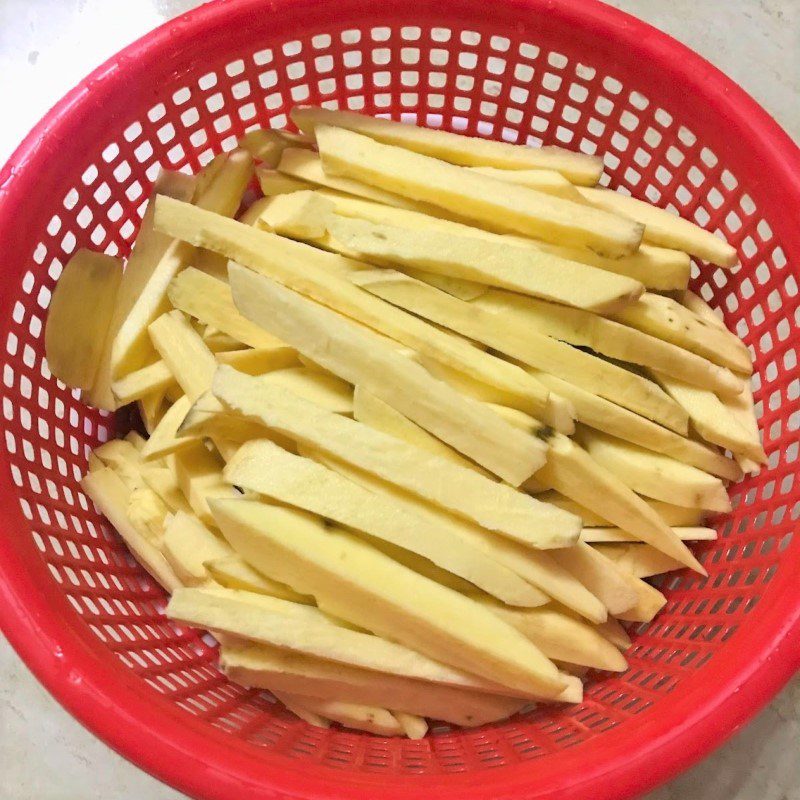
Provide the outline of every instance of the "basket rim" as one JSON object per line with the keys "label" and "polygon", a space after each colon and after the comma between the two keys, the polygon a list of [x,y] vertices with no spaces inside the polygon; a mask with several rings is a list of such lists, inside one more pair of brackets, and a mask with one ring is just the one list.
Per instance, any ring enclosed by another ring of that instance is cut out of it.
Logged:
{"label": "basket rim", "polygon": [[[226,735],[159,698],[142,703],[137,679],[93,653],[91,631],[62,625],[61,613],[74,613],[60,592],[56,592],[44,563],[24,558],[31,541],[8,536],[0,557],[0,629],[40,682],[73,716],[116,751],[161,780],[194,797],[221,800],[235,794],[244,800],[269,797],[346,798],[356,800],[374,797],[375,783],[322,767],[313,775],[288,759],[252,749],[237,752],[228,747]],[[644,793],[689,767],[722,743],[763,707],[800,668],[800,597],[791,579],[791,569],[780,570],[762,598],[760,625],[747,629],[742,657],[709,662],[687,688],[655,719],[638,722],[636,741],[631,741],[628,726],[604,733],[602,754],[580,746],[562,753],[556,771],[544,761],[537,761],[535,786],[531,784],[532,765],[485,773],[476,788],[473,773],[419,778],[410,775],[380,789],[385,800],[406,800],[425,788],[444,798],[556,798],[568,800],[591,797],[622,800]],[[800,206],[800,150],[772,117],[735,83],[699,55],[652,26],[595,0],[504,0],[521,14],[552,13],[567,23],[600,31],[659,65],[672,80],[690,88],[714,111],[744,134],[761,141],[766,170],[780,177],[774,188],[789,203]],[[113,56],[66,94],[36,125],[0,170],[0,241],[10,226],[9,220],[23,210],[24,197],[75,114],[87,113],[97,101],[93,93],[110,89],[126,70],[141,70],[158,60],[164,46],[176,49],[198,36],[221,29],[232,14],[263,13],[263,0],[214,0],[156,28]],[[0,473],[0,500],[10,528],[28,527],[17,502],[7,463]],[[319,6],[319,0],[272,0],[270,10]],[[800,565],[800,542],[796,542],[783,555]]]}

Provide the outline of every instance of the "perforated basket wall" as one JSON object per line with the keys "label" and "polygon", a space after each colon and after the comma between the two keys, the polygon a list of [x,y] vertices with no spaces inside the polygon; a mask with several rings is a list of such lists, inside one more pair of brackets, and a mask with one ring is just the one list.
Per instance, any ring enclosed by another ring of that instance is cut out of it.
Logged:
{"label": "perforated basket wall", "polygon": [[[3,579],[1,619],[8,635],[43,681],[74,713],[128,756],[187,791],[205,797],[445,797],[622,797],[647,788],[705,752],[770,697],[798,664],[796,569],[800,561],[798,460],[798,208],[800,163],[792,145],[757,106],[703,61],[641,23],[589,2],[431,2],[375,4],[358,2],[245,2],[206,7],[152,34],[101,69],[50,113],[0,176],[0,240],[5,274],[0,299],[3,438],[0,486],[6,538],[0,556]],[[465,732],[437,726],[424,741],[410,742],[308,727],[264,695],[229,684],[215,666],[215,652],[200,635],[163,619],[164,594],[133,561],[115,533],[87,502],[77,483],[91,448],[126,425],[90,409],[49,374],[43,355],[42,327],[52,289],[69,254],[82,245],[127,255],[159,165],[194,171],[254,126],[283,127],[294,103],[321,103],[517,142],[556,143],[605,157],[607,184],[672,209],[723,235],[740,249],[742,268],[732,273],[703,267],[692,284],[748,343],[758,366],[753,380],[770,466],[732,489],[735,511],[717,520],[720,539],[699,549],[709,578],[684,572],[664,583],[669,603],[653,624],[636,627],[626,675],[593,679],[582,706],[528,713],[502,724]]]}

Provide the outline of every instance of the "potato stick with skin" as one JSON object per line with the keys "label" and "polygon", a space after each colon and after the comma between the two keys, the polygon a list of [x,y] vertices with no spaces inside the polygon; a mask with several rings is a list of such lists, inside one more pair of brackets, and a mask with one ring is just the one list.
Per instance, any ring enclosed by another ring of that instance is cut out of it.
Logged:
{"label": "potato stick with skin", "polygon": [[376,256],[383,261],[486,284],[576,307],[604,313],[623,307],[641,295],[644,289],[642,284],[627,277],[610,274],[589,266],[527,247],[449,234],[434,230],[421,231],[334,216],[328,229],[333,237],[349,249],[369,258]]}
{"label": "potato stick with skin", "polygon": [[412,126],[346,111],[334,111],[311,107],[296,107],[291,113],[292,121],[305,133],[314,135],[318,125],[331,125],[357,132],[381,141],[457,164],[468,166],[489,167],[508,170],[543,169],[558,171],[573,183],[594,187],[603,171],[602,160],[594,156],[571,152],[559,147],[545,147],[535,148],[462,135],[446,131]]}
{"label": "potato stick with skin", "polygon": [[621,672],[627,668],[626,661],[617,648],[607,640],[591,625],[577,620],[553,607],[521,610],[508,608],[491,601],[483,601],[486,607],[527,636],[551,659],[565,661],[598,669]]}
{"label": "potato stick with skin", "polygon": [[379,337],[340,316],[266,279],[240,268],[232,269],[235,297],[244,314],[270,327],[305,355],[353,384],[361,384],[416,423],[483,467],[514,485],[519,485],[544,462],[544,442],[519,432],[493,412],[478,406],[443,383],[434,379],[419,365],[404,357]]}
{"label": "potato stick with skin", "polygon": [[581,428],[577,436],[592,457],[632,489],[649,497],[686,506],[724,513],[731,509],[730,501],[722,481],[694,467],[599,432]]}
{"label": "potato stick with skin", "polygon": [[217,365],[213,355],[181,311],[175,310],[159,316],[149,327],[150,336],[156,349],[191,402],[195,400],[209,388]]}
{"label": "potato stick with skin", "polygon": [[245,500],[214,502],[214,516],[230,544],[257,567],[264,568],[265,555],[273,576],[285,579],[293,588],[311,592],[323,610],[380,634],[386,634],[424,654],[503,685],[556,698],[566,687],[553,664],[519,633],[464,596],[417,575],[351,535],[330,528],[294,511]]}
{"label": "potato stick with skin", "polygon": [[705,575],[704,569],[686,546],[652,508],[616,476],[596,461],[584,450],[566,437],[556,435],[550,441],[550,448],[547,465],[536,473],[536,480],[584,505],[594,509],[605,518],[660,550],[676,558],[689,567]]}
{"label": "potato stick with skin", "polygon": [[[158,198],[158,224],[170,231],[244,263],[259,272],[306,296],[347,315],[406,346],[440,359],[451,365],[496,383],[517,394],[520,405],[531,411],[544,409],[547,397],[546,391],[525,372],[471,346],[407,313],[395,309],[351,284],[345,277],[350,271],[350,260],[236,222],[166,198]],[[260,321],[263,327],[270,329],[270,321]]]}
{"label": "potato stick with skin", "polygon": [[244,685],[265,688],[279,685],[300,695],[328,695],[360,701],[384,702],[391,697],[394,708],[464,726],[479,725],[507,717],[521,708],[528,701],[416,680],[348,666],[271,647],[242,642],[222,646],[221,655],[222,670],[233,680]]}
{"label": "potato stick with skin", "polygon": [[[617,527],[583,527],[580,540],[587,543],[635,543],[639,541],[635,536]],[[693,526],[673,526],[672,530],[682,541],[713,541],[717,539],[717,533],[714,528]]]}
{"label": "potato stick with skin", "polygon": [[579,532],[578,519],[560,510],[556,512],[507,485],[495,483],[478,474],[354,421],[326,411],[279,387],[269,385],[225,367],[220,367],[213,388],[214,394],[228,407],[247,417],[257,420],[300,442],[373,473],[437,504],[490,529],[533,546],[565,546],[575,542]]}
{"label": "potato stick with skin", "polygon": [[490,291],[472,302],[473,306],[501,314],[504,318],[513,317],[542,333],[573,345],[586,347],[611,358],[651,368],[686,382],[730,395],[741,393],[743,383],[742,378],[729,370],[668,342],[593,313],[503,291]]}
{"label": "potato stick with skin", "polygon": [[516,320],[502,317],[494,312],[474,307],[400,273],[376,270],[351,274],[351,280],[371,293],[464,335],[482,342],[502,353],[539,370],[552,373],[682,433],[686,432],[688,415],[653,382],[535,331]]}
{"label": "potato stick with skin", "polygon": [[[766,463],[767,458],[760,440],[754,413],[748,407],[747,396],[740,401],[739,397],[730,399],[728,403],[722,401],[711,389],[697,386],[653,370],[652,373],[656,381],[685,409],[696,432],[705,440],[762,464]],[[744,414],[734,414],[731,410],[735,403],[744,409]]]}
{"label": "potato stick with skin", "polygon": [[[665,502],[643,498],[648,505],[658,514],[668,526],[691,527],[701,525],[705,513],[698,509],[686,508]],[[574,514],[582,519],[584,525],[593,528],[609,528],[614,526],[594,511],[574,501],[555,491],[550,490],[539,496],[542,501],[555,505]]]}
{"label": "potato stick with skin", "polygon": [[684,568],[682,564],[646,544],[608,543],[600,543],[592,546],[595,550],[611,560],[619,567],[641,579]]}
{"label": "potato stick with skin", "polygon": [[491,534],[478,526],[453,516],[416,497],[349,465],[316,452],[307,453],[310,456],[374,493],[386,495],[411,513],[424,517],[432,524],[437,524],[464,538],[473,545],[484,549],[488,557],[503,563],[548,595],[592,622],[600,622],[606,618],[606,610],[600,601],[584,588],[582,584],[552,559],[549,553],[532,549]]}
{"label": "potato stick with skin", "polygon": [[359,198],[343,195],[323,189],[316,192],[332,201],[337,215],[417,230],[433,230],[519,246],[541,250],[571,261],[575,261],[636,280],[651,289],[661,291],[683,289],[687,286],[690,273],[690,259],[687,254],[643,244],[636,253],[620,258],[605,258],[584,247],[567,247],[519,236],[495,233],[465,224],[408,210],[394,208]]}
{"label": "potato stick with skin", "polygon": [[355,179],[419,202],[425,202],[480,222],[486,220],[495,225],[501,220],[504,227],[511,231],[559,243],[588,247],[603,255],[611,257],[625,256],[637,250],[642,238],[643,226],[639,223],[558,197],[551,196],[520,185],[504,183],[488,176],[470,172],[438,159],[379,143],[359,134],[333,127],[317,126],[315,130],[324,170],[327,174]]}
{"label": "potato stick with skin", "polygon": [[746,345],[715,325],[701,319],[677,302],[668,297],[647,292],[635,302],[612,315],[615,320],[690,351],[720,365],[747,375],[752,374],[752,361]]}
{"label": "potato stick with skin", "polygon": [[283,344],[259,326],[244,318],[235,307],[228,284],[198,270],[189,267],[176,276],[169,285],[168,294],[171,303],[177,309],[207,325],[211,325],[236,340],[253,348],[277,348]]}
{"label": "potato stick with skin", "polygon": [[660,246],[684,251],[703,260],[724,268],[731,268],[740,263],[735,249],[722,239],[677,215],[646,202],[608,189],[598,188],[581,188],[579,191],[584,198],[595,207],[636,220],[645,226],[643,235],[644,241]]}
{"label": "potato stick with skin", "polygon": [[500,563],[486,558],[483,551],[471,548],[462,538],[450,535],[446,529],[428,524],[424,518],[410,514],[386,498],[376,495],[312,460],[288,453],[268,440],[255,440],[244,444],[225,468],[224,477],[230,483],[313,513],[352,529],[386,541],[426,557],[442,568],[461,577],[510,605],[533,606],[539,603],[538,594],[514,572]]}
{"label": "potato stick with skin", "polygon": [[113,382],[111,387],[114,394],[120,404],[126,404],[141,399],[154,392],[162,391],[175,384],[175,378],[172,372],[162,359],[128,374],[125,377]]}
{"label": "potato stick with skin", "polygon": [[103,355],[104,344],[111,328],[116,300],[123,273],[121,260],[81,248],[74,253],[65,266],[51,296],[45,328],[45,351],[49,368],[52,374],[70,387],[91,390],[95,383]]}
{"label": "potato stick with skin", "polygon": [[722,478],[735,481],[741,478],[742,472],[736,462],[702,443],[678,434],[631,411],[552,375],[536,371],[535,376],[551,390],[551,396],[561,396],[571,403],[578,421],[588,426],[654,451],[664,454]]}

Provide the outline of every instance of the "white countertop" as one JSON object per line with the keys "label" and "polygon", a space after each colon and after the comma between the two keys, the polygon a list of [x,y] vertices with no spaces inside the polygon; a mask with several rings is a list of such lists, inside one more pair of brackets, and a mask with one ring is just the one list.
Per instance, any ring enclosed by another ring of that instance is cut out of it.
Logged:
{"label": "white countertop", "polygon": [[[193,0],[0,0],[0,108],[14,110],[0,122],[0,162],[4,161],[22,137],[55,100],[103,60],[162,21],[200,3]],[[37,683],[5,641],[0,641],[0,783],[4,800],[179,800],[184,797],[127,763],[75,722]],[[643,18],[697,50],[748,90],[796,139],[800,140],[800,0],[612,0],[611,4]],[[800,676],[748,726],[702,764],[649,796],[651,800],[800,800]]]}

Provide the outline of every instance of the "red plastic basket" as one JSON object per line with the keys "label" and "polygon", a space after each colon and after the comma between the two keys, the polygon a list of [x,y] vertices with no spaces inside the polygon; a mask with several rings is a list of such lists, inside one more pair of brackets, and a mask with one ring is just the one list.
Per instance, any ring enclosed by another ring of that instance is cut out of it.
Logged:
{"label": "red plastic basket", "polygon": [[[0,239],[5,277],[0,299],[4,439],[0,445],[0,500],[6,528],[0,559],[0,624],[36,675],[71,712],[116,749],[165,781],[201,798],[385,798],[625,798],[643,792],[691,764],[743,724],[800,666],[800,536],[792,536],[800,510],[798,466],[800,310],[798,298],[800,155],[790,140],[750,98],[701,58],[643,23],[591,0],[425,0],[373,3],[360,0],[245,0],[207,5],[153,32],[105,64],[59,103],[29,136],[0,174]],[[294,103],[323,102],[512,141],[541,141],[604,154],[610,183],[721,231],[741,252],[742,268],[733,273],[705,268],[693,283],[752,348],[756,362],[755,389],[770,466],[732,489],[735,511],[718,519],[719,541],[700,548],[708,579],[685,572],[665,582],[668,604],[652,625],[637,626],[626,675],[593,679],[582,706],[524,714],[502,724],[466,731],[438,727],[423,741],[391,740],[337,729],[317,730],[294,718],[268,696],[229,684],[215,666],[215,651],[200,635],[164,620],[164,595],[137,565],[77,487],[89,450],[125,423],[87,408],[49,373],[43,354],[42,326],[51,291],[70,252],[83,245],[126,255],[159,164],[195,170],[252,126],[283,127]]]}

